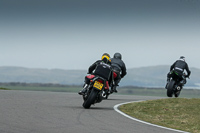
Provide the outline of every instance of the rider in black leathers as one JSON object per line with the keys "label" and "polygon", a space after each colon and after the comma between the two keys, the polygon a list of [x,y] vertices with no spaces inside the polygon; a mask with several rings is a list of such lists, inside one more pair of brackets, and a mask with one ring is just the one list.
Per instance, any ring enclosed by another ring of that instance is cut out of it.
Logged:
{"label": "rider in black leathers", "polygon": [[[111,73],[109,78],[108,76],[108,82],[111,87],[113,83],[113,70],[111,66],[111,64],[110,55],[108,53],[104,53],[102,56],[101,60],[98,60],[90,66],[88,70],[88,74],[94,74],[95,76],[95,71],[100,71],[99,72],[99,73],[104,74],[104,70],[99,70],[99,69],[97,70],[97,66],[101,64],[101,65],[105,65],[105,66],[109,67],[110,72]],[[90,80],[86,75],[85,79],[85,83],[82,90],[80,91],[79,92],[80,95],[83,95],[86,91],[88,85],[90,81]]]}
{"label": "rider in black leathers", "polygon": [[[185,57],[183,56],[181,56],[180,59],[173,63],[170,68],[170,71],[167,75],[167,85],[168,83],[169,82],[171,77],[173,77],[175,73],[173,72],[176,72],[179,76],[181,79],[185,80],[184,83],[185,85],[186,83],[186,79],[181,78],[183,77],[183,74],[185,77],[189,77],[191,73],[191,71],[189,69],[188,65],[185,61]],[[184,69],[185,71],[186,69],[187,75],[184,75]],[[165,89],[167,86],[166,84],[166,86]]]}
{"label": "rider in black leathers", "polygon": [[112,88],[112,91],[117,92],[116,87],[117,87],[119,82],[120,82],[121,78],[122,78],[127,74],[126,69],[125,63],[122,61],[122,55],[119,53],[115,53],[112,59],[111,60],[111,65],[113,69],[113,70],[117,75],[117,76],[114,80],[114,84]]}

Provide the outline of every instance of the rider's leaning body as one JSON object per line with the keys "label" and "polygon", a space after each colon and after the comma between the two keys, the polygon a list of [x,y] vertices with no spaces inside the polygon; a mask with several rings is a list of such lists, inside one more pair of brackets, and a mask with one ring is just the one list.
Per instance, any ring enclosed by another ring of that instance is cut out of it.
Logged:
{"label": "rider's leaning body", "polygon": [[[113,78],[113,73],[111,65],[110,56],[110,55],[106,53],[105,52],[102,56],[101,60],[98,60],[90,66],[88,70],[88,74],[96,75],[98,72],[96,71],[99,71],[97,68],[98,65],[104,65],[104,66],[109,68],[110,74],[109,78],[108,76],[107,78],[109,86],[110,85],[112,84]],[[82,91],[79,92],[80,95],[83,95],[86,91],[86,89],[89,83],[90,79],[89,80],[87,75],[85,78],[85,83]],[[104,72],[100,70],[100,73],[102,73]]]}
{"label": "rider's leaning body", "polygon": [[[191,71],[189,69],[188,65],[185,61],[185,57],[183,56],[181,56],[179,60],[175,61],[172,65],[171,64],[170,71],[167,75],[167,82],[169,82],[171,77],[175,76],[174,75],[174,74],[178,75],[180,79],[183,79],[182,76],[183,78],[183,74],[185,77],[189,77],[191,73]],[[184,74],[184,72],[186,69],[187,75],[185,75]],[[184,83],[184,84],[186,83],[186,79],[183,80],[185,80]]]}

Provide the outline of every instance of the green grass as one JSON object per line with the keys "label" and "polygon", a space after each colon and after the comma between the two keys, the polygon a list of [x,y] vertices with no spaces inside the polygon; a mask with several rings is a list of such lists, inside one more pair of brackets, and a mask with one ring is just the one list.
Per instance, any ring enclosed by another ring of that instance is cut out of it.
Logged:
{"label": "green grass", "polygon": [[7,88],[4,88],[0,87],[0,90],[11,90]]}
{"label": "green grass", "polygon": [[153,100],[135,103],[131,103],[120,106],[120,110],[125,113],[135,118],[148,122],[166,127],[194,133],[200,133],[200,112],[199,114],[200,106],[200,99],[196,99],[194,98],[190,99],[182,98],[169,98],[167,99]]}
{"label": "green grass", "polygon": [[83,88],[75,86],[67,87],[48,87],[42,86],[44,87],[39,86],[41,87],[35,86],[3,86],[1,87],[6,88],[10,90],[20,90],[35,91],[45,91],[60,92],[77,92]]}

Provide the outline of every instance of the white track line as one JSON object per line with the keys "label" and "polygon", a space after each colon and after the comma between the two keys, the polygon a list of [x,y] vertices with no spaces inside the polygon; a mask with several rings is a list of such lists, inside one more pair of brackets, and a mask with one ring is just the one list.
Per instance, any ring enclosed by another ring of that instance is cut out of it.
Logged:
{"label": "white track line", "polygon": [[178,132],[183,133],[190,133],[188,132],[187,132],[179,130],[174,129],[161,126],[153,124],[143,121],[140,120],[132,117],[122,112],[118,109],[118,107],[124,104],[132,103],[135,102],[139,102],[143,101],[142,99],[141,101],[137,101],[127,102],[119,104],[118,104],[113,107],[115,111],[128,118],[138,122],[153,126],[165,129]]}

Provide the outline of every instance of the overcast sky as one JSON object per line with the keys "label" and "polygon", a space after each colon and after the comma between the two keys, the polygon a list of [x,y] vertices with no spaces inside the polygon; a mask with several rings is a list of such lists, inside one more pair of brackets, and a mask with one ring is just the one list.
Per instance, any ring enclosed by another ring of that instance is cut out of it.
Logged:
{"label": "overcast sky", "polygon": [[146,66],[165,65],[170,65],[181,56],[184,55],[189,66],[192,67],[200,68],[200,1],[196,0],[107,0],[16,0],[0,0],[0,66],[18,66],[31,68],[66,69],[87,69],[92,63],[101,58],[101,56],[105,51],[112,56],[116,52],[120,52],[127,68],[133,68]]}

